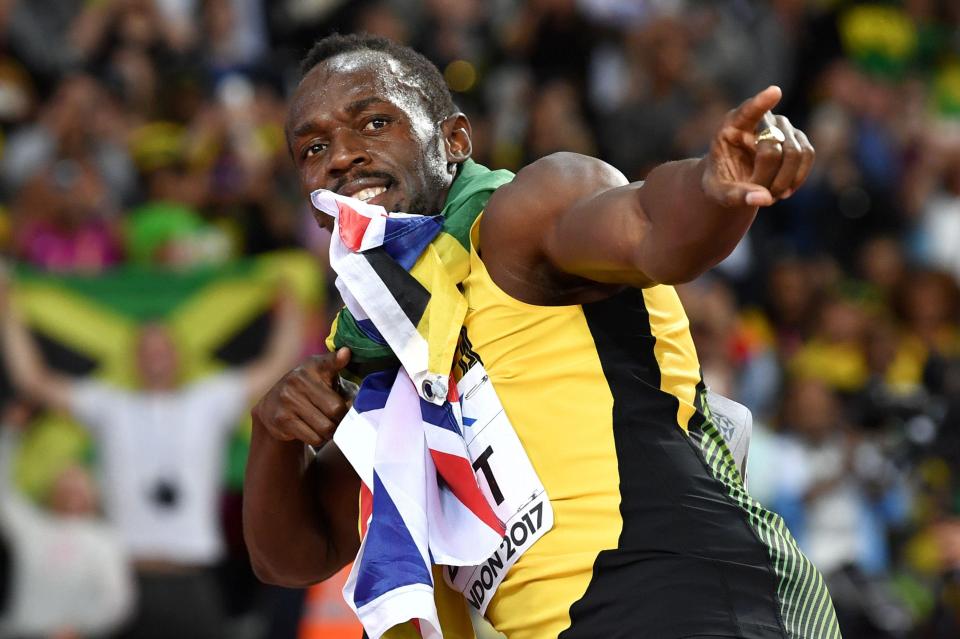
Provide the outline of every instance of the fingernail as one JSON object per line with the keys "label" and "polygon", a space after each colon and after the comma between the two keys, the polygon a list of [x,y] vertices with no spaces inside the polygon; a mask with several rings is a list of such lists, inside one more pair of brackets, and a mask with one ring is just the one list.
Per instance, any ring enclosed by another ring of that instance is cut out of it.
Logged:
{"label": "fingernail", "polygon": [[781,199],[786,199],[790,197],[794,193],[794,189],[789,189],[781,195]]}
{"label": "fingernail", "polygon": [[763,194],[759,192],[752,192],[747,194],[745,200],[748,205],[753,206],[759,206],[763,204],[766,200]]}

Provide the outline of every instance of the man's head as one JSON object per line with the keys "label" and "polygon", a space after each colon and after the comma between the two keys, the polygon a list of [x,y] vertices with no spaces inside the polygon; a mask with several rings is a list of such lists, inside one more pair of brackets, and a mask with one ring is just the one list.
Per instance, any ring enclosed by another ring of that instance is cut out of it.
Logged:
{"label": "man's head", "polygon": [[842,431],[843,422],[840,403],[835,391],[824,382],[811,376],[799,376],[789,381],[784,398],[785,410],[784,416],[790,428],[802,438],[815,443],[819,443]]}
{"label": "man's head", "polygon": [[287,138],[305,193],[322,188],[384,206],[387,210],[421,214],[439,213],[459,165],[471,156],[470,123],[456,108],[442,77],[435,66],[414,50],[379,37],[335,34],[317,42],[303,62],[303,77],[292,99],[287,124]]}
{"label": "man's head", "polygon": [[144,326],[141,330],[137,346],[137,363],[138,371],[143,387],[149,390],[156,391],[172,390],[177,384],[179,373],[179,360],[175,344],[169,330],[160,323],[152,323]]}
{"label": "man's head", "polygon": [[69,517],[87,517],[97,514],[99,499],[95,483],[89,472],[81,465],[70,465],[57,475],[50,492],[48,499],[50,509],[59,515]]}

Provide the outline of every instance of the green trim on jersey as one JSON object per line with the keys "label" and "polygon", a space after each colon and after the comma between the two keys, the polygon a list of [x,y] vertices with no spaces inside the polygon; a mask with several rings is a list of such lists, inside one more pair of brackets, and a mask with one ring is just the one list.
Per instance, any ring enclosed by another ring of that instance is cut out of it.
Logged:
{"label": "green trim on jersey", "polygon": [[746,513],[750,526],[768,550],[772,566],[779,582],[777,592],[783,623],[791,639],[840,639],[841,635],[830,595],[821,574],[799,548],[780,515],[766,509],[748,494],[725,439],[713,423],[704,389],[700,394],[698,408],[706,418],[700,423],[691,423],[689,433],[699,446],[712,473],[726,488],[729,496]]}

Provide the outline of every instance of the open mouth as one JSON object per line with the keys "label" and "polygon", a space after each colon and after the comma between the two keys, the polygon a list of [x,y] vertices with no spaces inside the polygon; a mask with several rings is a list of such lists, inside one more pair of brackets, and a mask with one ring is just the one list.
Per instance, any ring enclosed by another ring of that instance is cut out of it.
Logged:
{"label": "open mouth", "polygon": [[351,196],[366,203],[379,204],[379,198],[389,190],[389,186],[375,186],[361,189]]}
{"label": "open mouth", "polygon": [[379,178],[361,178],[348,183],[337,191],[340,194],[360,200],[366,203],[377,205],[381,205],[388,198],[387,193],[393,188],[393,181],[389,179]]}

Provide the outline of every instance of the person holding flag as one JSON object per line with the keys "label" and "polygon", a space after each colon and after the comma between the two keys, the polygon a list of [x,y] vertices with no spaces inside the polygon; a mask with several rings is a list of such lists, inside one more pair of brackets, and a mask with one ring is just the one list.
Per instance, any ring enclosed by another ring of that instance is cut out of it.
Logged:
{"label": "person holding flag", "polygon": [[[704,157],[659,165],[643,182],[629,183],[617,169],[595,158],[564,152],[538,159],[514,176],[473,163],[470,121],[457,110],[438,70],[417,52],[379,37],[334,35],[319,41],[304,60],[304,74],[290,105],[286,136],[305,192],[311,194],[319,224],[332,230],[331,259],[345,303],[328,342],[332,352],[292,370],[257,404],[245,488],[245,531],[254,566],[262,580],[295,587],[316,583],[356,559],[344,593],[371,636],[471,637],[465,611],[470,606],[510,639],[615,637],[788,639],[840,637],[833,606],[821,576],[799,549],[780,518],[748,496],[739,462],[726,439],[703,381],[686,316],[672,285],[691,280],[729,255],[762,208],[789,197],[805,182],[815,154],[804,133],[773,113],[782,92],[770,86],[727,114]],[[467,482],[455,469],[466,463],[474,472]]]}

